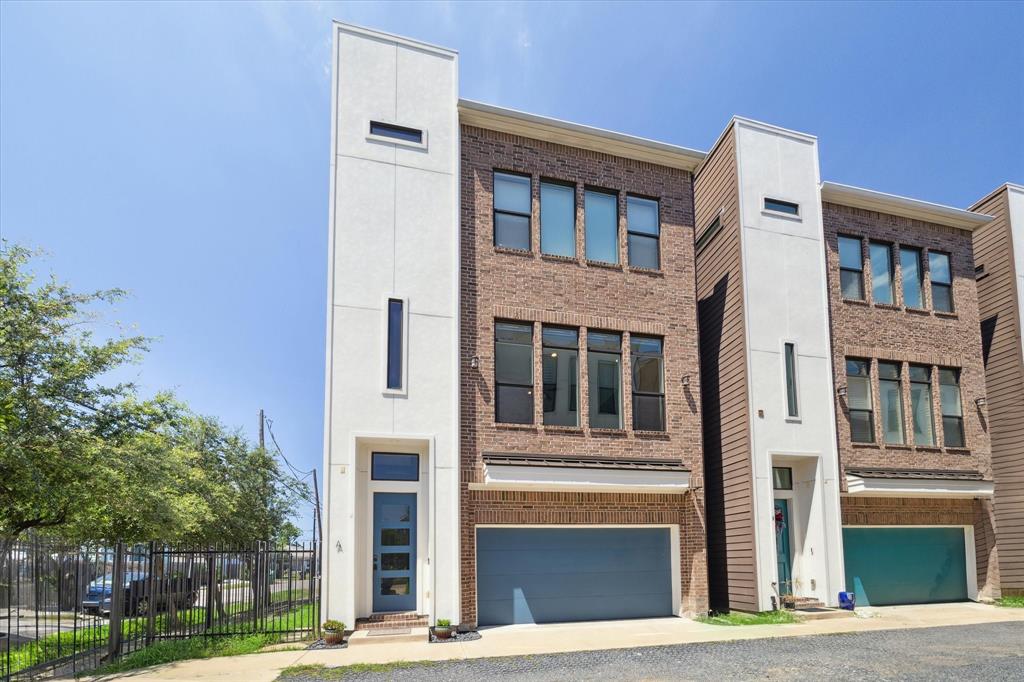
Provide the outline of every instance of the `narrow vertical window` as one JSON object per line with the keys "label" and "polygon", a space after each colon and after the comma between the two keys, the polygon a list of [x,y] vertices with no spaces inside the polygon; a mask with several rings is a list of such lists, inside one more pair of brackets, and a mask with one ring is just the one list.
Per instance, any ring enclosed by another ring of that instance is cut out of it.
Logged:
{"label": "narrow vertical window", "polygon": [[875,303],[893,304],[894,300],[893,293],[893,273],[892,252],[891,245],[884,243],[870,242],[870,258],[872,278],[872,298]]}
{"label": "narrow vertical window", "polygon": [[661,338],[631,336],[631,350],[633,413],[633,426],[634,430],[655,431],[665,431],[665,412],[663,342]]}
{"label": "narrow vertical window", "polygon": [[576,254],[575,235],[575,187],[568,185],[542,181],[540,191],[541,207],[540,212],[541,249],[542,253],[573,258]]}
{"label": "narrow vertical window", "polygon": [[497,322],[495,326],[495,391],[496,421],[503,423],[518,423],[529,424],[534,422],[533,405],[533,324]]}
{"label": "narrow vertical window", "polygon": [[530,250],[531,212],[531,182],[528,176],[516,175],[494,171],[494,202],[494,244],[499,246],[527,251]]}
{"label": "narrow vertical window", "polygon": [[621,385],[622,379],[621,356],[621,335],[616,333],[588,331],[587,348],[589,391],[589,406],[590,426],[594,428],[604,428],[619,429],[623,428]]}
{"label": "narrow vertical window", "polygon": [[797,389],[796,360],[796,348],[794,343],[784,343],[784,354],[787,408],[787,415],[790,419],[799,417]]}
{"label": "narrow vertical window", "polygon": [[950,258],[949,254],[938,252],[929,252],[929,271],[931,284],[932,306],[935,311],[953,312],[952,285]]}
{"label": "narrow vertical window", "polygon": [[921,446],[935,446],[931,384],[931,368],[927,366],[921,366],[911,365],[909,369],[912,420],[914,444]]}
{"label": "narrow vertical window", "polygon": [[874,443],[874,430],[870,375],[870,363],[866,360],[847,359],[846,363],[848,394],[848,405],[850,417],[851,438],[852,442]]}
{"label": "narrow vertical window", "polygon": [[578,330],[544,326],[542,331],[543,355],[543,424],[570,426],[578,426],[579,422],[577,405],[578,379]]}
{"label": "narrow vertical window", "polygon": [[922,295],[922,284],[921,253],[919,249],[909,248],[900,248],[900,256],[903,292],[903,306],[920,309],[924,307]]}
{"label": "narrow vertical window", "polygon": [[960,372],[956,369],[949,369],[939,368],[939,379],[944,441],[945,447],[965,447],[965,442],[960,385]]}
{"label": "narrow vertical window", "polygon": [[901,367],[899,363],[879,362],[878,367],[880,398],[880,403],[883,437],[884,442],[888,444],[905,444],[901,384]]}
{"label": "narrow vertical window", "polygon": [[659,206],[657,201],[637,197],[627,196],[627,234],[629,262],[630,266],[657,270],[660,266],[660,229]]}
{"label": "narrow vertical window", "polygon": [[612,193],[590,190],[586,190],[585,195],[585,226],[586,258],[591,261],[615,264],[619,263],[618,246],[618,221],[617,196]]}
{"label": "narrow vertical window", "polygon": [[392,390],[401,390],[403,386],[403,326],[404,320],[403,307],[403,301],[398,299],[389,299],[388,304],[387,368],[387,389]]}
{"label": "narrow vertical window", "polygon": [[843,298],[851,300],[864,300],[863,265],[861,239],[841,236],[838,238],[840,267],[840,285]]}

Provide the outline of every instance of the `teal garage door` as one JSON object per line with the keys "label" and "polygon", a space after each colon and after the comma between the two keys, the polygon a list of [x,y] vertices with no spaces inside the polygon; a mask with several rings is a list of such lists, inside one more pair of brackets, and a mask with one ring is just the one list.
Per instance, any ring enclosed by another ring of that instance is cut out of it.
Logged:
{"label": "teal garage door", "polygon": [[937,527],[899,527],[885,528],[843,527],[846,589],[855,593],[857,606],[909,604],[961,601],[968,600],[964,529]]}
{"label": "teal garage door", "polygon": [[477,534],[478,625],[581,621],[668,616],[672,614],[672,590],[670,537],[668,528],[480,528]]}

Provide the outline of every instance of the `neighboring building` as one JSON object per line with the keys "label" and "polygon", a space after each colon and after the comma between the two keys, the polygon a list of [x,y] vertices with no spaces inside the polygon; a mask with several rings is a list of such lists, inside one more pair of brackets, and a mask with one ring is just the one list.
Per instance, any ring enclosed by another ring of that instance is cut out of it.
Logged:
{"label": "neighboring building", "polygon": [[852,590],[869,603],[978,599],[996,591],[991,466],[971,233],[992,220],[984,215],[821,182],[815,137],[735,117],[709,153],[458,99],[455,52],[369,30],[335,23],[325,450],[324,616],[362,627],[422,625],[444,617],[464,626],[700,614],[713,607],[757,611],[784,604],[836,603],[840,590]]}
{"label": "neighboring building", "polygon": [[1001,587],[1004,596],[1024,594],[1024,347],[1022,343],[1022,325],[1024,321],[1024,185],[1005,184],[972,206],[971,210],[991,215],[995,220],[973,233],[987,389],[987,413],[990,420]]}

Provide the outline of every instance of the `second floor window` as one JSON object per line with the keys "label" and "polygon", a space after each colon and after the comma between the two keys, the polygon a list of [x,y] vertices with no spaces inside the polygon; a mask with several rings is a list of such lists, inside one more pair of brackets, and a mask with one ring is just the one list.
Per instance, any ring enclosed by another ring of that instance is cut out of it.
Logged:
{"label": "second floor window", "polygon": [[965,442],[962,407],[959,377],[959,370],[940,368],[938,371],[939,377],[944,443],[945,447],[965,447]]}
{"label": "second floor window", "polygon": [[797,362],[796,345],[793,343],[784,343],[784,363],[787,412],[787,417],[792,418],[798,418],[799,414],[797,381],[797,370],[796,366]]}
{"label": "second floor window", "polygon": [[878,365],[880,407],[883,437],[884,442],[888,444],[904,444],[904,429],[900,371],[900,364],[880,361]]}
{"label": "second floor window", "polygon": [[907,307],[920,309],[924,307],[922,292],[921,253],[919,249],[904,247],[900,249],[900,258],[903,289],[903,304]]}
{"label": "second floor window", "polygon": [[629,265],[633,267],[656,269],[660,268],[660,229],[659,206],[657,201],[637,197],[627,196],[627,233]]}
{"label": "second floor window", "polygon": [[633,405],[633,426],[634,430],[665,431],[664,400],[664,367],[662,338],[631,336],[631,354]]}
{"label": "second floor window", "polygon": [[931,368],[927,366],[910,365],[909,370],[911,407],[914,444],[920,446],[935,446],[931,385]]}
{"label": "second floor window", "polygon": [[494,206],[494,245],[528,251],[531,247],[531,179],[527,176],[517,175],[495,171],[493,200]]}
{"label": "second floor window", "polygon": [[953,312],[952,283],[950,263],[950,257],[947,253],[935,252],[929,252],[929,268],[933,309],[937,311]]}
{"label": "second floor window", "polygon": [[578,411],[578,330],[545,326],[542,331],[543,416],[544,424],[570,426],[579,426]]}
{"label": "second floor window", "polygon": [[875,303],[893,304],[894,300],[893,293],[893,275],[892,250],[890,244],[875,242],[870,242],[870,256],[872,279],[872,298]]}
{"label": "second floor window", "polygon": [[533,383],[533,325],[528,323],[497,322],[495,326],[495,401],[496,409],[495,418],[497,422],[529,424],[534,423]]}
{"label": "second floor window", "polygon": [[585,235],[587,260],[612,264],[618,264],[618,219],[617,198],[616,194],[588,189],[585,193]]}
{"label": "second floor window", "polygon": [[851,300],[864,300],[863,271],[863,263],[860,239],[841,236],[838,239],[840,267],[840,282],[842,297]]}
{"label": "second floor window", "polygon": [[874,431],[870,373],[870,362],[866,360],[852,359],[847,359],[846,364],[848,395],[848,406],[850,418],[851,438],[852,442],[869,443],[874,442]]}
{"label": "second floor window", "polygon": [[541,249],[542,253],[572,258],[576,255],[575,232],[575,188],[569,185],[550,182],[542,182],[540,191],[541,209],[540,219]]}
{"label": "second floor window", "polygon": [[595,428],[623,429],[622,412],[622,401],[621,334],[615,333],[588,331],[587,348],[590,427]]}

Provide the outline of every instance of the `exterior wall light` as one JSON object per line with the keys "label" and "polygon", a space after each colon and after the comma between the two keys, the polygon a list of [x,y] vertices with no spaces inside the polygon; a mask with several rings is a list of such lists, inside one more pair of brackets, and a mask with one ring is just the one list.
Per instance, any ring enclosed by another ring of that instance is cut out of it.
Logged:
{"label": "exterior wall light", "polygon": [[689,374],[682,376],[682,385],[685,386],[689,386],[690,382],[690,376]]}
{"label": "exterior wall light", "polygon": [[473,356],[470,361],[470,367],[476,370],[479,366],[479,357],[475,356]]}
{"label": "exterior wall light", "polygon": [[846,397],[847,395],[847,387],[845,386],[840,386],[837,390],[837,395],[841,397]]}
{"label": "exterior wall light", "polygon": [[984,397],[980,397],[975,400],[976,405],[980,408],[980,407],[984,407],[987,403],[987,399]]}

